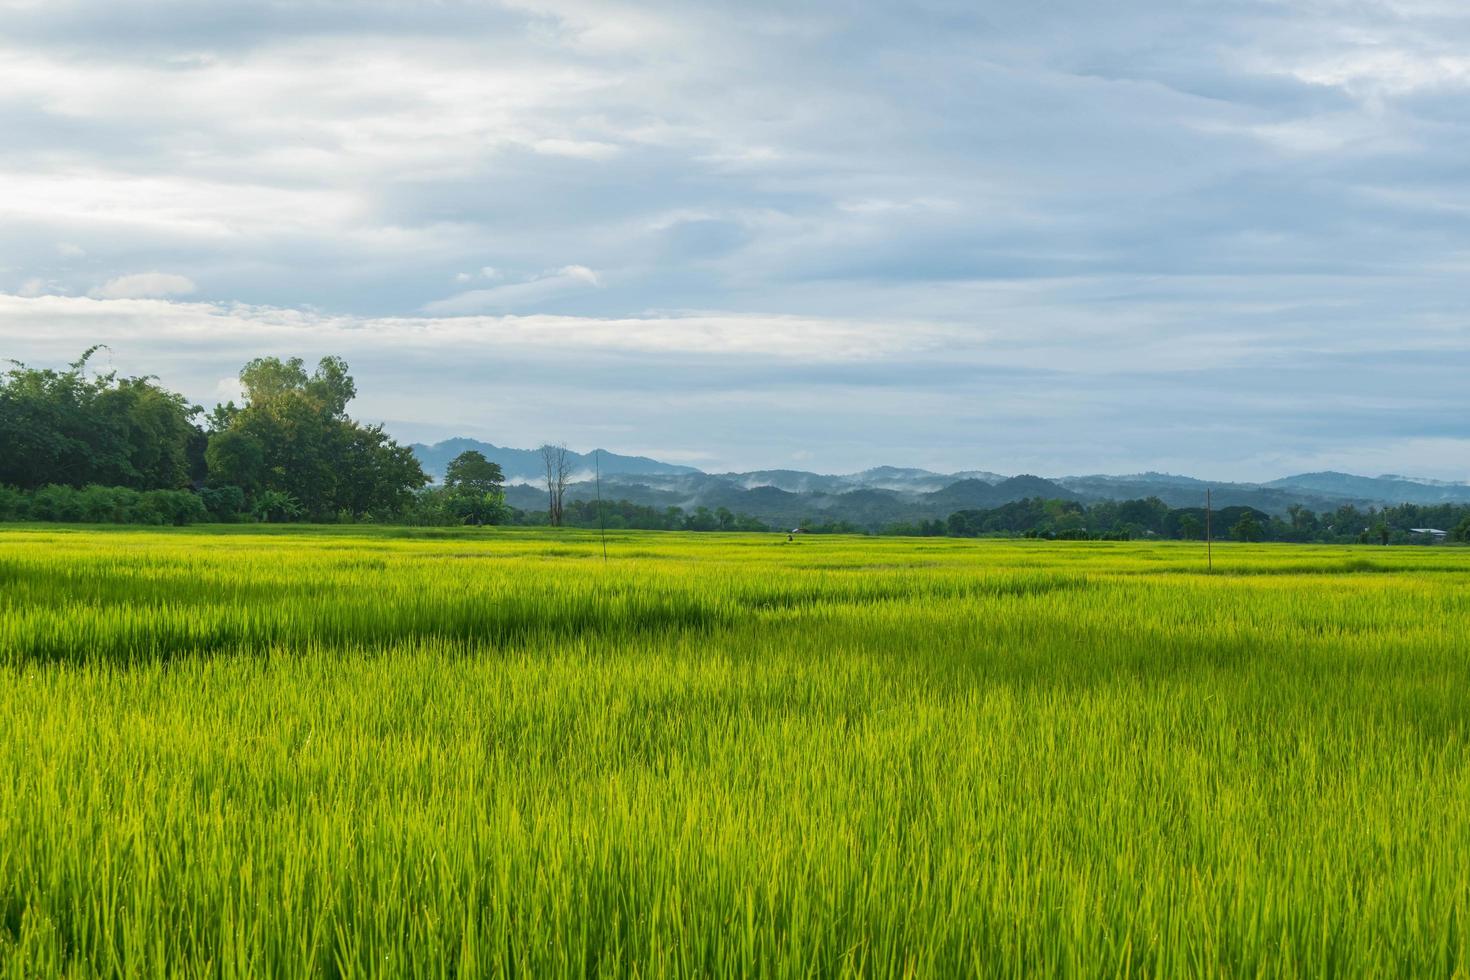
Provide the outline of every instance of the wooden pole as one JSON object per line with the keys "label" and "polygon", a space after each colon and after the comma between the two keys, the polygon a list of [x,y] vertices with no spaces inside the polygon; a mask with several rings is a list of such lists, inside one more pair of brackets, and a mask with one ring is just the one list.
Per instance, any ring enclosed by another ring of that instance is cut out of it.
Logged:
{"label": "wooden pole", "polygon": [[604,564],[608,563],[605,530],[605,520],[600,489],[600,448],[595,452],[595,473],[597,493],[597,502],[599,517],[599,524]]}
{"label": "wooden pole", "polygon": [[1211,492],[1207,487],[1206,494],[1206,529],[1207,551],[1207,569],[1212,572],[1212,517]]}

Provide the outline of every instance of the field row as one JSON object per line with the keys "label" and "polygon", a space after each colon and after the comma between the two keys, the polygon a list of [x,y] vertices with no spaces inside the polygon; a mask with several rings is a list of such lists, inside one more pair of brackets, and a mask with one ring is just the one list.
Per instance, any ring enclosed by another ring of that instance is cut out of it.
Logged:
{"label": "field row", "polygon": [[611,536],[606,564],[595,536],[500,532],[402,536],[387,532],[260,534],[0,531],[0,935],[0,962],[10,974],[569,975],[1450,975],[1470,969],[1470,706],[1470,551],[1227,546],[1206,575],[1196,548],[1120,543],[926,542],[634,534]]}

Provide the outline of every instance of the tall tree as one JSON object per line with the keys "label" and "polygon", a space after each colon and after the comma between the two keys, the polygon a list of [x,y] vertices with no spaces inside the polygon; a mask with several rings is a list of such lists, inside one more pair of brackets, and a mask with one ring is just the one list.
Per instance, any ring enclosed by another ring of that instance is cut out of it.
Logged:
{"label": "tall tree", "polygon": [[181,396],[162,387],[154,377],[119,377],[114,371],[87,376],[88,361],[99,348],[94,346],[63,371],[31,368],[17,362],[0,377],[0,483],[29,489],[50,484],[79,487],[95,483],[142,490],[185,488],[203,476],[203,435],[193,420],[200,410]]}
{"label": "tall tree", "polygon": [[561,526],[563,521],[565,489],[570,478],[570,460],[568,451],[564,445],[556,445],[546,444],[541,447],[540,452],[543,461],[549,504],[548,510],[549,520],[552,526]]}
{"label": "tall tree", "polygon": [[343,512],[356,516],[397,511],[411,499],[412,491],[429,481],[409,449],[397,444],[378,426],[365,426],[348,417],[345,409],[357,391],[345,362],[335,357],[323,358],[309,376],[300,357],[285,361],[273,357],[251,360],[239,374],[246,404],[220,406],[208,418],[214,430],[207,453],[211,483],[238,485],[254,496],[268,492],[289,496],[310,519],[329,519]]}
{"label": "tall tree", "polygon": [[504,475],[499,464],[488,460],[483,454],[475,450],[466,450],[448,464],[444,483],[451,510],[465,521],[476,525],[497,523],[503,520],[506,512],[503,487]]}
{"label": "tall tree", "polygon": [[1261,540],[1263,536],[1262,528],[1251,511],[1247,509],[1241,515],[1238,521],[1231,528],[1231,532],[1240,542],[1253,542]]}

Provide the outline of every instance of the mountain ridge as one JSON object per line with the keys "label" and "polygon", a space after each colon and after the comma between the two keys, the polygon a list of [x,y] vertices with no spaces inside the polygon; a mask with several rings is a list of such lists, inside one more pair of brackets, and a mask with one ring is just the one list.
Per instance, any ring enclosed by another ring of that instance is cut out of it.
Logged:
{"label": "mountain ridge", "polygon": [[[1283,517],[1294,504],[1320,512],[1346,505],[1361,507],[1401,504],[1470,503],[1470,485],[1393,476],[1367,477],[1330,471],[1297,474],[1262,483],[1217,481],[1153,471],[1124,475],[1096,474],[1047,478],[1026,474],[1008,476],[980,469],[943,473],[915,467],[879,466],[848,474],[824,474],[787,468],[711,474],[690,466],[601,450],[570,452],[574,480],[567,488],[568,499],[591,499],[597,491],[592,479],[595,465],[600,467],[603,496],[653,507],[725,508],[777,523],[831,520],[874,526],[891,522],[943,519],[956,510],[991,508],[1033,496],[1089,502],[1157,497],[1171,507],[1200,507],[1207,487],[1216,507],[1246,506]],[[452,457],[469,448],[480,451],[506,471],[508,501],[524,510],[545,508],[540,451],[503,447],[473,439],[461,438],[410,446],[428,471],[437,478]]]}

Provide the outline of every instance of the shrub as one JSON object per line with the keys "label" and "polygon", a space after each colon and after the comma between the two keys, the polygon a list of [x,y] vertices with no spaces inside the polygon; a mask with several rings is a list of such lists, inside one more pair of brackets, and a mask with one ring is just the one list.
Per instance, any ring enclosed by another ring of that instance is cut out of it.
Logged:
{"label": "shrub", "polygon": [[239,521],[246,509],[245,494],[243,489],[237,486],[206,487],[200,493],[200,498],[211,519],[217,522],[228,523]]}
{"label": "shrub", "polygon": [[207,521],[209,515],[201,499],[193,492],[181,490],[154,490],[143,493],[136,511],[140,523],[162,524],[179,526]]}
{"label": "shrub", "polygon": [[0,485],[0,521],[22,521],[28,519],[30,515],[30,497],[26,494],[19,490],[8,486]]}
{"label": "shrub", "polygon": [[273,490],[266,490],[258,495],[252,507],[252,514],[260,521],[272,523],[286,522],[298,519],[304,514],[304,510],[298,500],[289,493]]}
{"label": "shrub", "polygon": [[37,490],[32,497],[31,506],[31,514],[33,519],[45,521],[68,522],[78,522],[83,519],[80,492],[71,487],[56,485],[47,485]]}
{"label": "shrub", "polygon": [[84,521],[91,523],[126,523],[133,520],[141,497],[137,491],[127,488],[90,485],[79,492],[78,505]]}

